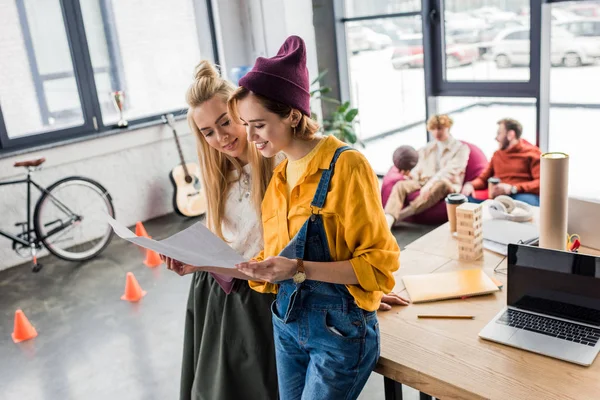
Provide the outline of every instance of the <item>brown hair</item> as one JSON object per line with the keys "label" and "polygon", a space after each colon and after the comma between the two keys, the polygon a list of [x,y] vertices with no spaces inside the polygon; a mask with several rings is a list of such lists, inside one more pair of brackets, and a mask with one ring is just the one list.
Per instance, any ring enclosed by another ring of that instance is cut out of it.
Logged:
{"label": "brown hair", "polygon": [[[242,168],[237,159],[215,149],[208,144],[193,119],[192,114],[193,109],[217,95],[226,104],[229,95],[236,89],[231,83],[221,77],[216,68],[209,61],[201,61],[196,67],[193,81],[186,93],[186,100],[189,106],[187,118],[191,131],[195,134],[196,138],[201,169],[201,177],[208,205],[207,219],[208,227],[223,240],[222,225],[225,212],[224,208],[228,186],[232,183],[228,176],[228,172],[233,169],[238,170],[238,180],[242,175]],[[252,168],[252,185],[251,189],[253,206],[260,217],[262,200],[272,175],[274,160],[265,158],[261,156],[255,146],[247,145],[247,152]]]}
{"label": "brown hair", "polygon": [[[275,101],[251,91],[244,87],[239,87],[233,92],[228,101],[228,112],[232,119],[237,123],[241,123],[237,107],[238,102],[246,97],[251,93],[258,98],[259,102],[269,111],[277,115],[281,118],[287,118],[294,112],[300,113],[300,111],[280,102]],[[319,127],[318,123],[313,120],[309,117],[303,114],[302,113],[299,122],[294,131],[294,137],[301,140],[311,140],[318,131]]]}
{"label": "brown hair", "polygon": [[438,114],[430,117],[427,122],[427,130],[430,131],[437,129],[450,128],[453,124],[453,120],[446,114]]}
{"label": "brown hair", "polygon": [[515,135],[517,139],[521,139],[520,138],[522,134],[522,127],[521,123],[514,119],[509,118],[505,118],[498,121],[497,124],[503,124],[507,132],[511,130],[515,132]]}

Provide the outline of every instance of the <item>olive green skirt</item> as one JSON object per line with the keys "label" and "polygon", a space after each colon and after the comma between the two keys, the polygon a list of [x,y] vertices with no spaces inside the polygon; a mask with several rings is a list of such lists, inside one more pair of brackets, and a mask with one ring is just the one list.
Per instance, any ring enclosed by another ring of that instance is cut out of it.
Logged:
{"label": "olive green skirt", "polygon": [[234,292],[227,295],[211,275],[205,272],[196,272],[193,276],[187,305],[185,326],[180,399],[185,400],[231,400],[255,399],[274,400],[278,398],[274,342],[270,306],[275,297],[270,294],[262,294],[251,290],[246,281],[237,281]]}

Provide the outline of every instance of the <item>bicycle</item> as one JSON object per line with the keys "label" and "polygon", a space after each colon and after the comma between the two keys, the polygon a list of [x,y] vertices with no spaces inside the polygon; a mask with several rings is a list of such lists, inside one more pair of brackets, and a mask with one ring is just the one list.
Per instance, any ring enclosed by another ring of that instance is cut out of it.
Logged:
{"label": "bicycle", "polygon": [[[46,188],[31,179],[34,172],[40,170],[45,158],[15,163],[14,167],[27,167],[27,177],[23,179],[0,182],[0,186],[27,184],[26,222],[19,222],[14,225],[22,228],[21,233],[14,235],[0,230],[0,235],[12,240],[12,249],[22,257],[32,257],[32,272],[39,272],[43,266],[38,262],[37,254],[44,248],[57,257],[67,261],[86,261],[100,254],[109,244],[114,234],[106,219],[106,214],[115,217],[114,208],[110,194],[102,185],[91,179],[79,176],[71,176],[61,179]],[[31,217],[31,186],[42,192],[33,210],[33,221]]]}

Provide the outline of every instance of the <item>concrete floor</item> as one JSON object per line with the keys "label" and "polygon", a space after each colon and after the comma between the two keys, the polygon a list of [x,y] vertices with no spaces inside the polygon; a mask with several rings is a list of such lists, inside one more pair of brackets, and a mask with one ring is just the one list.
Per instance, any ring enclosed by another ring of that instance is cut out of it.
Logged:
{"label": "concrete floor", "polygon": [[[181,277],[161,267],[150,269],[144,266],[142,252],[133,245],[115,237],[109,247],[96,259],[80,264],[66,262],[51,256],[40,260],[45,267],[37,274],[31,273],[29,263],[0,272],[0,399],[6,400],[129,399],[157,400],[178,398],[184,315],[190,277]],[[196,221],[169,215],[144,223],[149,234],[158,239],[168,237]],[[38,331],[38,338],[15,345],[11,339],[14,313],[17,308],[22,309]],[[134,273],[142,288],[149,292],[140,303],[133,304],[120,300],[125,284],[125,274],[130,271]],[[402,247],[433,228],[408,225],[396,229],[394,233]],[[383,379],[374,373],[360,399],[383,399]],[[418,399],[418,393],[405,387],[405,399]]]}

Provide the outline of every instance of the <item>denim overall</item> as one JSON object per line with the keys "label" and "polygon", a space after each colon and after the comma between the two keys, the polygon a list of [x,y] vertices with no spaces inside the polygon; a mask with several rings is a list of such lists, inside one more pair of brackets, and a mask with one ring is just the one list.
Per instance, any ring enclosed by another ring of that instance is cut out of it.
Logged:
{"label": "denim overall", "polygon": [[[298,286],[291,280],[280,281],[277,297],[272,307],[277,369],[280,395],[280,400],[294,400],[298,399],[315,400],[322,399],[333,400],[356,399],[363,388],[379,357],[380,348],[378,323],[376,313],[363,310],[356,305],[352,296],[344,285],[307,280]],[[337,149],[328,170],[324,170],[311,205],[311,215],[280,255],[292,259],[300,258],[306,261],[332,262],[322,217],[319,213],[325,202],[335,163],[342,152],[351,149],[347,146]]]}

